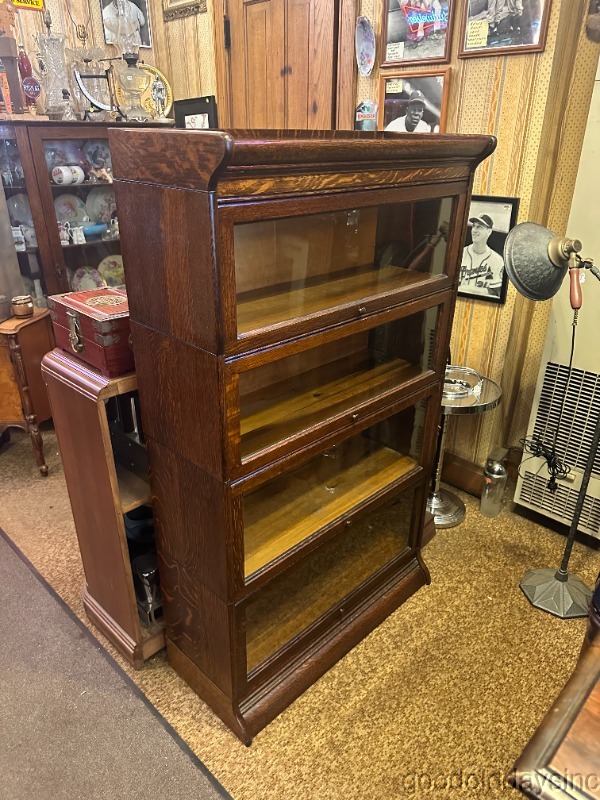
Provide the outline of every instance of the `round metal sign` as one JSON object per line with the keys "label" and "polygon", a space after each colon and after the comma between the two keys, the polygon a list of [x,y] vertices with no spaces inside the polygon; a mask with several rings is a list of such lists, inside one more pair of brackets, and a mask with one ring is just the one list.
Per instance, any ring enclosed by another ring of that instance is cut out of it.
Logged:
{"label": "round metal sign", "polygon": [[39,82],[33,77],[27,77],[23,79],[22,84],[23,90],[26,96],[32,99],[36,99],[40,96],[41,92],[41,88]]}

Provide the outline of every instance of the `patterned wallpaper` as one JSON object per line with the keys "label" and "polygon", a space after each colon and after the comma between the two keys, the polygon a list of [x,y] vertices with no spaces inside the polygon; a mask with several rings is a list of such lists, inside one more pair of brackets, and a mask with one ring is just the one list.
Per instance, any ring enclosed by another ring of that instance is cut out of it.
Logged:
{"label": "patterned wallpaper", "polygon": [[[582,26],[570,51],[559,35],[559,21],[564,24],[561,12],[575,15],[588,6],[587,0],[552,0],[546,48],[543,53],[458,59],[458,42],[467,2],[457,2],[450,64],[451,74],[447,132],[495,134],[498,138],[498,150],[477,170],[474,193],[520,197],[519,221],[532,219],[562,232],[566,227],[598,59],[598,46],[586,40]],[[495,411],[479,416],[453,418],[446,449],[481,465],[495,445],[516,446],[526,433],[551,304],[525,301],[510,285],[506,303],[502,306],[464,298],[457,299],[451,346],[452,362],[474,368],[503,386],[503,401]],[[569,83],[564,119],[569,121],[568,134],[562,128],[550,153],[543,146],[547,139],[547,105],[567,79]],[[541,214],[538,194],[540,173],[556,166],[557,181],[546,213]],[[378,98],[380,71],[375,71],[370,78],[358,78],[357,99]],[[379,30],[383,0],[361,0],[361,13],[370,18]],[[571,60],[560,69],[563,58]]]}
{"label": "patterned wallpaper", "polygon": [[[566,227],[598,58],[598,47],[586,39],[583,28],[566,33],[568,20],[582,19],[589,0],[552,0],[546,48],[543,53],[461,59],[457,58],[459,34],[467,0],[455,0],[457,9],[452,46],[448,132],[492,133],[498,137],[498,150],[477,170],[475,193],[521,197],[519,221],[531,219],[563,232]],[[510,288],[504,306],[458,298],[452,337],[452,362],[471,366],[502,385],[504,396],[499,409],[484,415],[455,420],[449,433],[448,450],[481,465],[492,447],[499,444],[515,447],[526,432],[549,313],[549,303],[530,303]],[[153,48],[143,51],[145,60],[161,68],[171,81],[176,99],[216,93],[212,0],[208,0],[208,12],[166,23],[162,20],[162,0],[150,0]],[[78,24],[89,16],[93,42],[103,44],[99,0],[47,0],[56,29],[73,36],[68,10]],[[360,12],[372,21],[380,44],[383,0],[361,0]],[[370,78],[357,78],[357,101],[378,97],[380,71],[376,68]],[[23,38],[31,48],[31,33],[42,25],[39,13],[22,12],[20,24]],[[544,179],[555,170],[560,179],[544,188]],[[559,97],[565,97],[564,109],[555,106]]]}

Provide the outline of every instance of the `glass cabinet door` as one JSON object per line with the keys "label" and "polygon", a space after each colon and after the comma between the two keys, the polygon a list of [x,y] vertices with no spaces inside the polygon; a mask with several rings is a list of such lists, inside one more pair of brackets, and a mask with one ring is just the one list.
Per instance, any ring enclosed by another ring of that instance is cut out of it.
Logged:
{"label": "glass cabinet door", "polygon": [[[15,126],[4,124],[0,126],[0,172],[14,244],[17,255],[19,271],[23,282],[25,292],[31,295],[38,307],[46,307],[46,287],[42,271],[38,243],[26,181],[22,156],[18,145]],[[0,295],[6,293],[0,280]]]}
{"label": "glass cabinet door", "polygon": [[55,250],[60,247],[69,289],[77,291],[107,286],[124,288],[125,280],[120,245],[118,221],[112,174],[112,164],[107,134],[101,137],[92,130],[87,137],[53,138],[51,132],[42,141],[46,182],[42,190],[46,195],[46,206],[50,204],[47,193],[51,193],[52,213],[55,220]]}
{"label": "glass cabinet door", "polygon": [[432,281],[446,273],[447,234],[453,210],[453,197],[443,197],[406,202],[389,203],[368,207],[253,222],[239,222],[233,225],[233,238],[235,267],[237,335],[238,339],[306,318],[314,318],[316,327],[322,327],[324,311],[346,308],[350,319],[396,303],[409,290],[421,286],[428,291]]}
{"label": "glass cabinet door", "polygon": [[238,375],[240,415],[235,417],[234,424],[239,427],[240,464],[248,465],[264,454],[270,458],[274,457],[273,448],[290,444],[314,435],[314,430],[332,424],[337,426],[356,421],[366,414],[393,402],[411,383],[413,391],[432,377],[435,368],[433,344],[438,322],[438,305],[345,336],[296,354],[258,365]]}
{"label": "glass cabinet door", "polygon": [[414,474],[420,467],[428,402],[422,400],[373,425],[341,443],[330,447],[303,465],[271,480],[243,495],[244,559],[246,582],[255,574],[315,537],[351,523],[354,515],[375,496],[382,496]]}

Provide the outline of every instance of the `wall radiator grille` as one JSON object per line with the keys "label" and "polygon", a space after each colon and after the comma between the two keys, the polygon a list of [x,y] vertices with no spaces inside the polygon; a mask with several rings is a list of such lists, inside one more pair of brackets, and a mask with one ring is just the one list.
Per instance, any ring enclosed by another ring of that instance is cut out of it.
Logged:
{"label": "wall radiator grille", "polygon": [[[546,367],[534,428],[534,434],[543,440],[545,444],[552,445],[559,421],[560,427],[556,444],[556,452],[559,458],[573,469],[584,471],[597,418],[600,413],[600,375],[580,369],[573,369],[567,387],[568,366],[549,362]],[[600,450],[594,461],[593,475],[600,476]],[[564,403],[564,408],[561,419],[561,409]]]}
{"label": "wall radiator grille", "polygon": [[[566,524],[571,524],[579,491],[559,483],[557,491],[553,493],[547,490],[547,477],[526,471],[523,476],[520,493],[520,499],[534,507],[542,510],[549,515]],[[583,528],[596,534],[600,532],[600,499],[586,495],[581,515],[579,528]]]}

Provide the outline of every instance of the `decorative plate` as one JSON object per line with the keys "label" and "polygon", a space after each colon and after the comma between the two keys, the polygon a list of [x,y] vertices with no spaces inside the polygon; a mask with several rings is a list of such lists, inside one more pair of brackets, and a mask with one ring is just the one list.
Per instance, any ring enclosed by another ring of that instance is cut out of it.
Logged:
{"label": "decorative plate", "polygon": [[49,172],[56,166],[77,165],[83,167],[86,159],[82,150],[80,140],[50,140],[44,142],[44,154]]}
{"label": "decorative plate", "polygon": [[[138,62],[137,67],[147,72],[151,77],[151,81],[149,87],[142,93],[141,104],[144,109],[154,117],[156,117],[156,107],[152,97],[152,84],[157,76],[161,82],[162,81],[165,87],[165,104],[164,115],[168,116],[172,108],[173,100],[173,93],[172,88],[164,74],[152,65]],[[117,103],[121,106],[125,101],[125,97],[121,86],[117,80],[115,83],[115,92]]]}
{"label": "decorative plate", "polygon": [[54,203],[57,222],[83,223],[89,220],[88,213],[85,205],[82,199],[75,195],[71,194],[61,194],[55,198]]}
{"label": "decorative plate", "polygon": [[83,152],[92,167],[97,168],[103,168],[112,169],[112,161],[109,146],[107,140],[88,140],[83,146]]}
{"label": "decorative plate", "polygon": [[33,226],[31,210],[27,194],[18,193],[6,199],[10,221],[13,226],[22,225]]}
{"label": "decorative plate", "polygon": [[356,21],[355,40],[355,44],[356,58],[360,76],[365,77],[370,75],[374,66],[376,49],[375,37],[372,25],[369,19],[363,16],[358,16]]}
{"label": "decorative plate", "polygon": [[114,190],[110,184],[107,185],[97,186],[91,189],[88,194],[86,204],[87,213],[91,221],[96,222],[109,223],[113,212],[116,210],[116,203]]}
{"label": "decorative plate", "polygon": [[77,291],[81,291],[103,287],[107,285],[104,279],[97,269],[89,267],[82,267],[75,271],[71,282],[72,290]]}
{"label": "decorative plate", "polygon": [[125,284],[125,276],[122,257],[120,255],[106,256],[98,266],[98,271],[108,287],[119,287]]}

